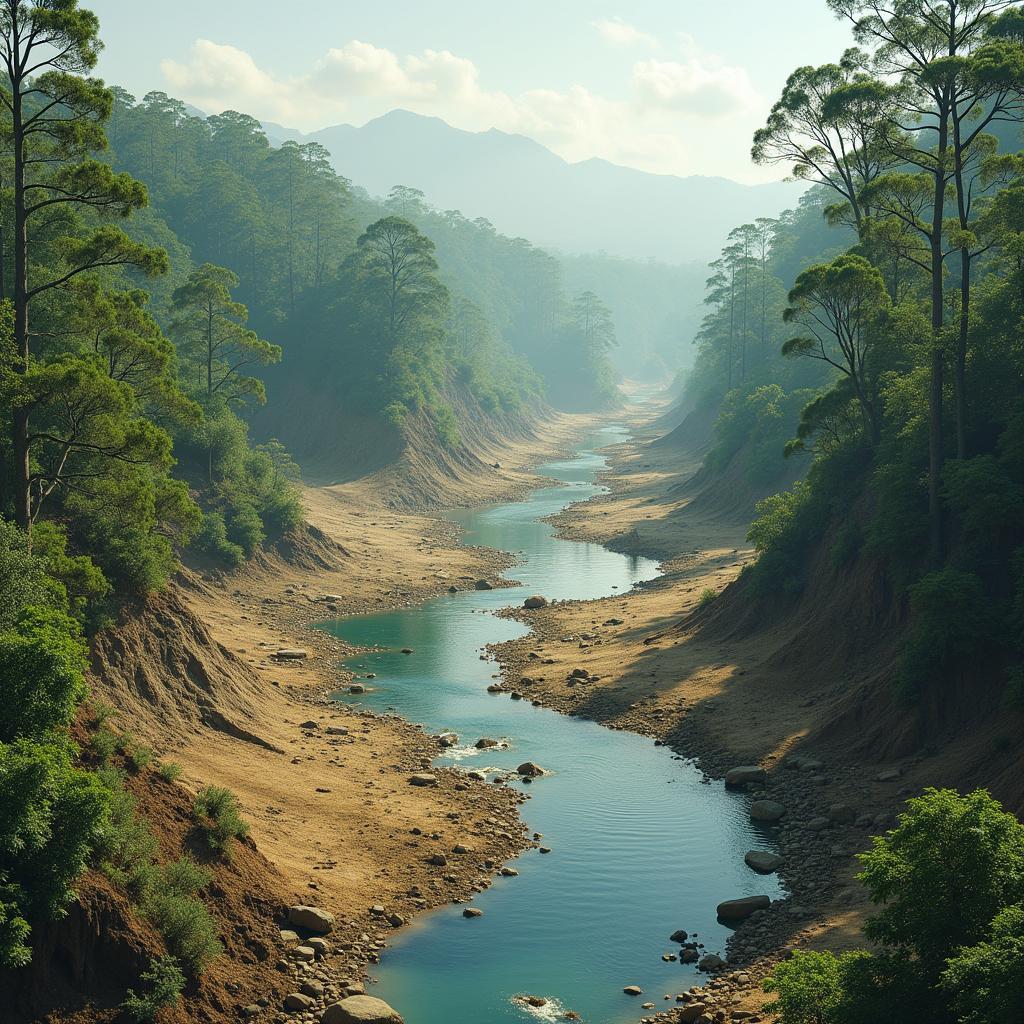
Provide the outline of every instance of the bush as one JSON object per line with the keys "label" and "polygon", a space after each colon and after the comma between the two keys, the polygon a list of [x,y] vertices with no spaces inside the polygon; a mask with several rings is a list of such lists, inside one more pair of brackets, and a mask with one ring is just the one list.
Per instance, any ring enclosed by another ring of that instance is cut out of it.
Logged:
{"label": "bush", "polygon": [[195,542],[196,548],[216,562],[223,564],[227,567],[233,569],[241,565],[245,559],[245,552],[240,545],[229,540],[225,520],[222,513],[214,511],[204,514],[202,528]]}
{"label": "bush", "polygon": [[138,742],[132,734],[126,731],[118,735],[117,746],[118,750],[123,754],[132,770],[138,772],[152,761],[153,755],[152,748]]}
{"label": "bush", "polygon": [[700,595],[698,602],[698,608],[704,608],[710,605],[718,597],[718,592],[711,588],[705,588]]}
{"label": "bush", "polygon": [[29,606],[45,607],[50,606],[62,607],[64,601],[59,585],[47,575],[43,560],[29,551],[28,539],[25,534],[12,523],[0,517],[0,630],[6,631],[12,628],[20,615]]}
{"label": "bush", "polygon": [[20,738],[11,744],[0,744],[0,967],[23,966],[32,956],[27,943],[31,921],[58,918],[73,897],[72,887],[99,843],[110,814],[110,795],[97,775],[75,768],[71,744],[54,740],[42,743]]}
{"label": "bush", "polygon": [[86,656],[78,625],[64,613],[50,609],[29,608],[22,610],[13,626],[0,634],[0,702],[5,712],[0,719],[0,742],[10,742],[19,737],[39,734],[68,726],[86,693],[84,678]]}
{"label": "bush", "polygon": [[157,840],[145,820],[137,815],[134,797],[124,787],[121,779],[115,771],[107,770],[102,776],[110,794],[110,814],[98,848],[99,868],[116,884],[124,889],[135,903],[144,901],[154,884],[157,872],[154,863],[159,851]]}
{"label": "bush", "polygon": [[69,610],[80,620],[96,623],[96,611],[111,591],[111,586],[102,571],[88,555],[69,555],[67,551],[68,538],[65,530],[58,523],[43,521],[33,526],[32,537],[33,551],[43,560],[50,575],[61,583],[66,591]]}
{"label": "bush", "polygon": [[177,1002],[185,984],[185,977],[173,957],[162,957],[152,963],[151,967],[140,975],[140,981],[144,983],[148,990],[139,995],[133,990],[129,990],[121,1008],[125,1016],[136,1024],[152,1024],[161,1008],[173,1005]]}
{"label": "bush", "polygon": [[882,907],[865,925],[865,935],[906,957],[914,957],[931,985],[938,980],[950,951],[984,941],[991,921],[1003,907],[1024,900],[1024,826],[982,789],[963,796],[952,790],[927,789],[922,796],[911,799],[896,828],[883,837],[873,837],[871,850],[859,856],[864,869],[859,876],[874,903]]}
{"label": "bush", "polygon": [[198,794],[194,803],[194,811],[205,840],[211,849],[218,852],[226,852],[232,840],[246,836],[250,827],[242,820],[237,799],[233,793],[224,787],[208,786]]}
{"label": "bush", "polygon": [[161,762],[158,766],[158,772],[161,778],[168,782],[175,782],[182,775],[182,768],[177,762]]}
{"label": "bush", "polygon": [[838,1020],[837,1012],[844,998],[840,962],[832,953],[795,950],[791,959],[779,962],[763,984],[765,992],[776,994],[776,998],[765,1007],[766,1011],[777,1014],[782,1024],[830,1024]]}
{"label": "bush", "polygon": [[160,933],[167,947],[189,975],[200,975],[208,964],[223,951],[217,936],[217,927],[205,905],[197,896],[210,882],[210,874],[188,860],[180,860],[160,869],[155,882],[142,904],[143,910]]}
{"label": "bush", "polygon": [[118,748],[119,736],[106,726],[103,726],[94,732],[89,741],[89,750],[101,766],[106,765]]}
{"label": "bush", "polygon": [[941,985],[952,997],[958,1020],[964,1024],[1002,1024],[1024,1020],[1024,906],[1015,905],[1000,912],[993,921],[986,940],[974,946],[962,949],[950,960],[942,977]]}
{"label": "bush", "polygon": [[946,568],[926,575],[910,588],[910,627],[901,653],[898,674],[898,683],[901,693],[908,698],[914,697],[929,680],[948,666],[951,661],[971,655],[992,633],[994,625],[990,602],[981,579],[974,574]]}

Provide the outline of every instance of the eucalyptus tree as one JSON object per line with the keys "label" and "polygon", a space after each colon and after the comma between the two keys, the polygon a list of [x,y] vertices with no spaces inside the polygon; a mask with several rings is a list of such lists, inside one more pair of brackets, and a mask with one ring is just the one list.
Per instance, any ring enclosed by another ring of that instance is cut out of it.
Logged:
{"label": "eucalyptus tree", "polygon": [[782,316],[785,322],[801,326],[806,332],[786,342],[782,349],[784,356],[812,358],[826,363],[846,378],[860,408],[865,434],[872,444],[877,444],[881,435],[881,426],[876,369],[873,364],[872,351],[877,335],[877,321],[891,304],[881,273],[865,257],[846,253],[830,263],[809,268],[799,275],[788,297],[789,305]]}
{"label": "eucalyptus tree", "polygon": [[[931,314],[931,351],[929,371],[929,457],[928,494],[931,556],[935,562],[941,557],[943,533],[940,489],[945,450],[943,415],[945,362],[944,339],[945,315],[944,274],[948,240],[945,221],[951,183],[958,206],[968,193],[963,171],[971,162],[971,148],[984,146],[983,131],[994,119],[1018,119],[1016,95],[1006,82],[1005,66],[995,76],[1002,84],[982,86],[970,59],[985,50],[1001,13],[1018,5],[1010,0],[949,0],[945,4],[913,0],[827,0],[832,12],[851,23],[857,43],[870,48],[870,65],[879,78],[892,84],[899,103],[889,119],[891,130],[887,137],[893,154],[902,165],[917,169],[916,175],[903,170],[882,174],[863,190],[922,236],[927,243]],[[967,273],[962,286],[969,289],[971,239],[961,232],[950,246],[961,253]],[[969,310],[960,299],[964,345]],[[972,116],[974,120],[966,135],[961,128]],[[884,198],[890,185],[893,199]]]}
{"label": "eucalyptus tree", "polygon": [[[166,270],[166,254],[133,241],[104,217],[126,217],[147,203],[146,188],[125,173],[118,173],[92,155],[108,146],[103,127],[111,113],[114,98],[101,81],[84,76],[95,66],[101,46],[96,16],[73,0],[0,0],[0,59],[6,77],[0,99],[8,119],[6,129],[13,160],[12,179],[14,281],[13,286],[14,356],[11,370],[22,379],[22,393],[12,401],[12,426],[14,509],[17,525],[29,531],[33,515],[30,422],[33,409],[42,399],[29,380],[34,368],[30,312],[40,299],[84,273],[103,267],[135,266],[150,274]],[[90,211],[92,226],[86,230],[74,216],[75,211]],[[39,260],[43,245],[55,259]],[[75,383],[73,374],[64,381],[69,387]]]}

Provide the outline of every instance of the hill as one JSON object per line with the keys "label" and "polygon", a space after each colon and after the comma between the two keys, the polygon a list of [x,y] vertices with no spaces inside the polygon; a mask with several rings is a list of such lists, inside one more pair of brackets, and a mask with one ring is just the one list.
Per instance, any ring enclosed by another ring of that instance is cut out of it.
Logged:
{"label": "hill", "polygon": [[287,140],[319,142],[330,151],[335,168],[372,194],[383,195],[396,183],[421,189],[436,209],[459,208],[468,218],[487,217],[500,232],[523,236],[537,244],[575,252],[604,251],[622,257],[663,260],[674,263],[713,259],[734,224],[779,213],[798,199],[798,186],[785,183],[750,186],[719,177],[659,175],[619,166],[597,158],[571,164],[532,139],[495,130],[473,132],[456,129],[440,119],[398,109],[358,127],[338,124],[307,135],[275,124],[263,124],[272,144]]}

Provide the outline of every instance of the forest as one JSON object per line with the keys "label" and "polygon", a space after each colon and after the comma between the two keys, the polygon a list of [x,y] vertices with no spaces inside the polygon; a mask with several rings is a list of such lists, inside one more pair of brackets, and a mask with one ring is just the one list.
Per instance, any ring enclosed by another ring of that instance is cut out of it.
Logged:
{"label": "forest", "polygon": [[[438,210],[404,166],[385,196],[349,179],[321,142],[284,140],[253,111],[209,113],[160,89],[134,94],[103,78],[101,18],[76,0],[0,0],[0,700],[0,981],[17,1024],[259,1020],[386,1024],[404,1020],[450,1024],[550,1010],[553,1019],[678,1022],[1017,1024],[1024,1019],[1024,745],[1024,5],[1006,0],[823,0],[815,6],[849,37],[832,62],[793,69],[751,138],[751,166],[794,183],[792,206],[734,225],[708,268],[537,245],[454,209]],[[628,903],[600,965],[577,956],[617,903]],[[667,843],[690,858],[670,883],[655,866]],[[614,18],[602,35],[644,47],[646,33]],[[405,937],[411,915],[436,910]]]}

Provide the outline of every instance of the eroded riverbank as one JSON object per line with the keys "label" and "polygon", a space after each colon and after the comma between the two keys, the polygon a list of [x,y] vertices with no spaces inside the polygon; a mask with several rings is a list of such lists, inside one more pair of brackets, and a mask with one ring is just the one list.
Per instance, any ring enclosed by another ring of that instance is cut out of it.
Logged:
{"label": "eroded riverbank", "polygon": [[[466,921],[458,909],[436,912],[395,938],[395,950],[385,955],[376,992],[396,1006],[416,1006],[420,1024],[522,1019],[526,1013],[576,1013],[591,1021],[631,1021],[645,1011],[622,988],[637,984],[647,1001],[673,999],[699,979],[692,966],[679,966],[679,944],[668,940],[679,929],[690,931],[697,955],[723,950],[728,932],[716,919],[715,906],[724,899],[761,893],[778,896],[777,882],[753,872],[742,862],[745,849],[771,846],[770,834],[750,821],[746,798],[709,782],[692,765],[642,737],[605,729],[486,692],[495,670],[483,653],[488,645],[527,633],[525,625],[491,614],[512,602],[512,591],[457,593],[414,609],[350,619],[330,626],[349,644],[380,649],[348,660],[367,692],[357,698],[364,706],[423,722],[432,732],[456,732],[460,739],[438,761],[499,779],[533,797],[523,812],[548,854],[536,849],[516,863],[517,876],[505,877],[473,902],[481,917]],[[538,472],[562,480],[558,486],[539,489],[527,501],[459,514],[467,544],[512,549],[520,559],[505,575],[525,585],[515,598],[536,592],[556,600],[606,597],[658,576],[657,563],[594,546],[560,541],[542,518],[601,489],[593,481],[605,461],[594,449],[623,435],[608,430],[584,443],[581,457],[543,466]],[[428,856],[476,863],[482,873],[493,872],[468,842],[441,849],[453,837],[445,836]],[[527,760],[540,765],[546,773],[534,781],[517,781],[515,768]],[[526,994],[546,1000],[544,1007],[528,1007],[515,997]],[[436,883],[442,887],[446,865],[438,864]],[[480,739],[497,740],[497,746],[477,748]]]}

